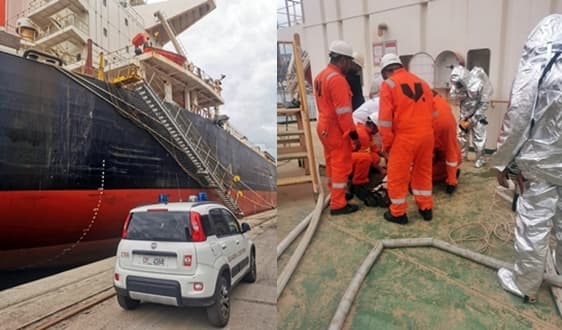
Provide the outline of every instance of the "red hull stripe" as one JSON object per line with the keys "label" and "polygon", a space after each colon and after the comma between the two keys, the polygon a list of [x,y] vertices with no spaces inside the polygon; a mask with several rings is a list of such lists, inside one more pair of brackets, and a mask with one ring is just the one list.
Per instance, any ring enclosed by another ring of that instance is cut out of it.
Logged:
{"label": "red hull stripe", "polygon": [[[188,197],[202,191],[207,193],[210,200],[220,201],[215,192],[211,190],[189,189],[126,189],[122,190],[104,190],[40,191],[18,191],[0,192],[0,224],[3,228],[0,232],[0,249],[20,249],[71,243],[78,241],[92,241],[120,237],[123,223],[129,210],[139,205],[157,203],[159,194],[169,194],[169,202],[187,201]],[[239,199],[238,203],[246,215],[270,209],[276,204],[276,191],[263,191],[257,192],[243,191],[244,196]]]}

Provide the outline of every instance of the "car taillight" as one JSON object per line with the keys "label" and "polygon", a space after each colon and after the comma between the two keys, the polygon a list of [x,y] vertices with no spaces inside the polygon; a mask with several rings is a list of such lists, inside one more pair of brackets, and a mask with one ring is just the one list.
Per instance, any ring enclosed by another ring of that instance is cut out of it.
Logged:
{"label": "car taillight", "polygon": [[130,220],[133,214],[129,213],[124,224],[122,232],[122,238],[125,239],[127,238],[127,231]]}
{"label": "car taillight", "polygon": [[201,282],[194,282],[193,285],[193,290],[196,291],[202,291],[204,288],[204,284]]}
{"label": "car taillight", "polygon": [[192,255],[184,255],[183,260],[183,265],[187,267],[191,267],[192,263]]}
{"label": "car taillight", "polygon": [[203,229],[200,214],[192,211],[191,213],[190,220],[190,224],[192,235],[192,241],[195,242],[202,242],[206,240],[206,236]]}
{"label": "car taillight", "polygon": [[115,273],[114,276],[115,280],[118,281],[119,281],[120,277],[121,276],[117,273]]}

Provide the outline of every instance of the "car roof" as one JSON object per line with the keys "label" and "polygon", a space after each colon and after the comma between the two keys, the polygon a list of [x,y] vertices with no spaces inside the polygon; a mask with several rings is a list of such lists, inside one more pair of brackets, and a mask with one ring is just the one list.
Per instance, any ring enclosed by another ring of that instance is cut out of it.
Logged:
{"label": "car roof", "polygon": [[139,206],[133,209],[129,212],[146,212],[149,210],[160,209],[170,211],[190,211],[192,208],[203,205],[213,205],[224,208],[224,206],[218,203],[206,201],[207,202],[182,202],[162,203],[152,204]]}

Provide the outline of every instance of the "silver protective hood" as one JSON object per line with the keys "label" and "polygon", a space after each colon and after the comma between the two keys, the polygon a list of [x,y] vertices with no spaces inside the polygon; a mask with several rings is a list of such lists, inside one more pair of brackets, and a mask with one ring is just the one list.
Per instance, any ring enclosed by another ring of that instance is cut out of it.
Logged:
{"label": "silver protective hood", "polygon": [[[511,161],[515,161],[526,177],[531,178],[538,178],[557,185],[562,185],[562,55],[556,59],[557,53],[562,52],[562,15],[556,14],[544,18],[530,34],[524,47],[518,69],[512,87],[509,107],[505,115],[498,141],[497,151],[493,158],[493,166],[502,171]],[[539,87],[539,81],[542,76],[542,81]]]}
{"label": "silver protective hood", "polygon": [[475,66],[469,73],[467,85],[467,90],[469,98],[477,99],[481,102],[489,102],[493,93],[493,88],[485,71],[480,67]]}
{"label": "silver protective hood", "polygon": [[458,65],[453,68],[450,77],[451,86],[449,94],[450,98],[463,98],[467,97],[467,92],[466,88],[469,82],[469,71],[463,66]]}

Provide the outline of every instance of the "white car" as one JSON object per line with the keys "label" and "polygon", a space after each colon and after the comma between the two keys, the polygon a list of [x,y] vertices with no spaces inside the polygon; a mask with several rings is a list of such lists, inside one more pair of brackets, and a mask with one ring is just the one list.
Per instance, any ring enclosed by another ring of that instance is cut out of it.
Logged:
{"label": "white car", "polygon": [[223,205],[213,202],[189,202],[187,203],[164,203],[138,207],[131,210],[124,225],[122,237],[118,247],[115,267],[114,284],[119,305],[126,310],[134,309],[143,301],[178,306],[207,307],[207,316],[211,324],[221,327],[228,323],[230,312],[230,289],[241,280],[252,283],[256,281],[256,253],[254,244],[244,234],[251,229],[247,223],[240,224],[235,216]]}

